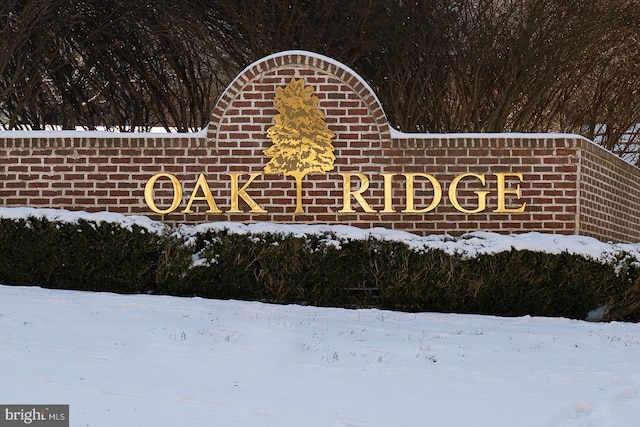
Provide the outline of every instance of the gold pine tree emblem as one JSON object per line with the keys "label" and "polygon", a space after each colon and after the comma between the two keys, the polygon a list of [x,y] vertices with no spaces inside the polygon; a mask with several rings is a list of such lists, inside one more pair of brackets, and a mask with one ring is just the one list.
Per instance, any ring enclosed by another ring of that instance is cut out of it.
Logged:
{"label": "gold pine tree emblem", "polygon": [[296,183],[296,213],[303,212],[302,203],[302,180],[305,175],[312,172],[324,173],[333,170],[335,157],[332,140],[336,136],[326,125],[325,116],[318,106],[318,99],[314,94],[313,88],[305,85],[304,79],[297,80],[293,77],[290,83],[283,88],[279,86],[276,90],[274,105],[279,113],[274,118],[275,124],[267,129],[267,135],[274,143],[263,153],[272,159],[265,165],[264,172],[270,174],[282,174],[295,177]]}

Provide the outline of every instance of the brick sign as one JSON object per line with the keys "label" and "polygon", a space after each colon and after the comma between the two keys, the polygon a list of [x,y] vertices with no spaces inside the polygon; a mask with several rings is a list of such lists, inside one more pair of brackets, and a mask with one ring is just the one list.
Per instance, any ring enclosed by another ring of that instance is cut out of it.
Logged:
{"label": "brick sign", "polygon": [[[303,197],[306,193],[303,179],[309,174],[317,173],[325,176],[334,170],[335,150],[331,140],[337,135],[327,126],[324,114],[320,108],[312,86],[305,85],[304,79],[293,77],[285,87],[276,87],[273,105],[278,111],[274,118],[275,124],[266,129],[266,135],[273,142],[263,153],[269,160],[264,167],[264,172],[238,172],[229,170],[227,186],[231,189],[228,213],[269,213],[250,194],[250,185],[257,180],[277,179],[270,175],[293,176],[295,183],[295,213],[306,213]],[[408,172],[396,173],[386,172],[381,168],[377,174],[369,175],[359,171],[337,173],[342,179],[342,196],[331,201],[329,193],[320,201],[310,198],[313,204],[324,203],[334,207],[336,213],[355,213],[359,209],[367,213],[394,213],[398,212],[420,214],[431,212],[439,206],[443,197],[443,184],[426,168],[421,172]],[[487,188],[487,175],[471,172],[456,175],[448,185],[448,201],[459,213],[472,214],[487,211],[487,196],[493,192]],[[145,201],[152,211],[161,214],[169,214],[177,210],[183,199],[183,185],[176,176],[169,173],[159,173],[150,178],[145,187]],[[525,211],[526,203],[520,200],[523,176],[521,172],[495,172],[494,176],[497,184],[495,189],[496,207],[492,213],[520,213]],[[186,214],[194,213],[194,201],[204,201],[207,205],[206,213],[218,214],[223,213],[214,197],[205,174],[201,173],[192,188],[185,208],[179,212]],[[159,179],[167,179],[171,184],[172,198],[169,208],[159,208],[155,200],[155,187]],[[471,207],[464,207],[460,201],[459,187],[476,194]],[[382,206],[372,206],[366,197],[376,198],[375,191],[369,192],[369,187],[382,189]],[[341,102],[332,100],[326,108],[340,111]],[[421,192],[425,205],[421,207],[416,206],[416,198]],[[508,197],[515,198],[516,207],[507,207]],[[469,190],[472,186],[467,180],[473,181],[479,189]],[[282,208],[272,199],[266,199],[277,208]],[[399,200],[404,204],[400,208],[393,203]],[[509,189],[507,183],[509,179],[515,180]],[[285,192],[279,196],[283,201],[287,197]],[[397,198],[398,188],[404,189]],[[241,185],[240,181],[243,177],[247,180]],[[356,202],[359,207],[353,207],[352,201]],[[218,175],[216,183],[222,183]],[[239,206],[244,201],[244,210]],[[250,155],[260,155],[250,151]],[[232,156],[238,152],[226,154]],[[246,158],[248,164],[252,158]]]}
{"label": "brick sign", "polygon": [[197,134],[112,134],[88,132],[51,133],[37,132],[0,132],[0,195],[6,206],[32,206],[141,214],[173,224],[222,221],[347,224],[362,227],[387,227],[422,234],[484,230],[508,233],[531,231],[587,235],[614,241],[640,241],[640,171],[580,136],[561,134],[414,134],[398,132],[390,127],[382,105],[366,82],[346,66],[322,55],[290,50],[261,59],[241,72],[217,101],[208,128]]}

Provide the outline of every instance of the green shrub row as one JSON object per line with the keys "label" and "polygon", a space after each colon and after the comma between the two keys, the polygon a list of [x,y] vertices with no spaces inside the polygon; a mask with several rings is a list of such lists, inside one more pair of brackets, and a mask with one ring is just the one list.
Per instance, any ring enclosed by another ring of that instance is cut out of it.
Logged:
{"label": "green shrub row", "polygon": [[607,264],[568,253],[552,254],[527,250],[504,252],[467,258],[437,250],[415,251],[403,243],[376,239],[356,240],[341,239],[332,234],[296,236],[275,233],[238,234],[223,230],[211,230],[187,237],[170,230],[161,235],[138,226],[122,227],[115,223],[80,220],[76,223],[54,222],[42,218],[0,219],[0,283],[42,286],[52,288],[130,293],[144,293],[345,307],[373,307],[409,311],[432,311],[502,315],[533,315],[556,316],[584,319],[590,310],[606,306],[606,320],[640,321],[640,273],[637,260],[627,260],[623,263]]}

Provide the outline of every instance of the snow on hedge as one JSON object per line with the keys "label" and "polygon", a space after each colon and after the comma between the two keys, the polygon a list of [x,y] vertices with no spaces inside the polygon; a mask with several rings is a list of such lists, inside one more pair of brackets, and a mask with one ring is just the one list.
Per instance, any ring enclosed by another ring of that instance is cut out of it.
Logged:
{"label": "snow on hedge", "polygon": [[[529,232],[518,234],[501,234],[493,232],[476,231],[456,237],[447,234],[420,236],[407,232],[382,228],[362,229],[346,225],[253,223],[247,224],[236,222],[213,222],[190,226],[183,225],[172,231],[187,239],[204,232],[226,230],[230,233],[241,234],[269,234],[298,237],[313,235],[321,237],[327,244],[339,247],[341,243],[352,240],[372,239],[402,242],[414,250],[421,251],[437,249],[453,255],[458,255],[468,258],[486,254],[493,254],[514,250],[520,251],[525,250],[555,254],[568,253],[599,261],[606,264],[627,262],[631,260],[640,263],[640,243],[631,244],[603,242],[591,237],[573,235],[569,236],[564,235]],[[0,208],[0,218],[14,219],[43,218],[53,222],[75,223],[81,220],[97,223],[106,222],[118,224],[121,228],[130,229],[134,225],[155,233],[162,233],[171,230],[167,225],[144,216],[123,215],[109,212],[89,213],[81,211],[74,211],[51,209],[19,208]]]}

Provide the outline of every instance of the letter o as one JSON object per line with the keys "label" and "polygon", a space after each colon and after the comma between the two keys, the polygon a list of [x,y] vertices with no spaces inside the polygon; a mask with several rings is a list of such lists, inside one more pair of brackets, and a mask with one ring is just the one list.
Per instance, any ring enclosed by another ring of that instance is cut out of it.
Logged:
{"label": "letter o", "polygon": [[[180,182],[174,175],[167,173],[158,173],[150,178],[146,184],[144,193],[145,201],[151,210],[159,214],[167,214],[172,212],[178,208],[182,199],[182,188]],[[173,186],[174,196],[171,206],[166,210],[159,209],[155,203],[153,196],[154,188],[156,181],[161,178],[169,178]]]}

